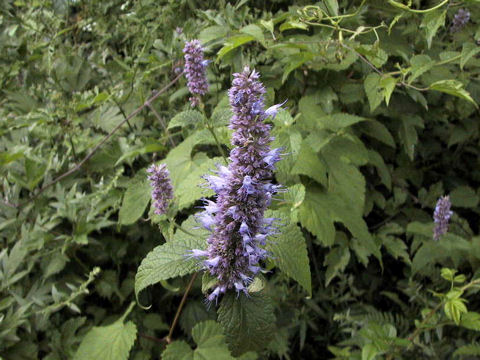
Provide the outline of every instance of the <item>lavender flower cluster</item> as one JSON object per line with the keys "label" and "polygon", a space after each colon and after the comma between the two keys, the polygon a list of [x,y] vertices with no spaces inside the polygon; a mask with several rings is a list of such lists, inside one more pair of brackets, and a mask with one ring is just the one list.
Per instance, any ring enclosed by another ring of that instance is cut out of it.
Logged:
{"label": "lavender flower cluster", "polygon": [[216,301],[220,295],[230,289],[247,294],[247,287],[260,270],[260,262],[266,258],[268,252],[263,249],[268,236],[275,233],[274,218],[264,218],[264,212],[269,205],[273,195],[279,191],[280,187],[271,183],[275,163],[280,160],[280,149],[271,149],[269,145],[273,138],[270,134],[271,126],[263,122],[270,116],[274,117],[282,104],[278,104],[264,111],[264,98],[265,88],[259,80],[259,74],[246,66],[242,73],[234,74],[233,84],[229,92],[229,98],[233,113],[229,127],[234,131],[231,142],[234,147],[230,153],[230,163],[228,167],[219,166],[215,175],[207,176],[208,185],[217,195],[216,201],[205,200],[205,211],[200,214],[199,220],[203,226],[210,231],[207,250],[192,250],[192,256],[204,259],[202,263],[207,271],[218,280],[218,284],[207,297],[208,301]]}
{"label": "lavender flower cluster", "polygon": [[185,75],[187,79],[187,83],[190,93],[195,96],[189,98],[192,107],[198,106],[200,100],[199,97],[205,95],[208,90],[208,83],[206,77],[206,67],[210,61],[204,59],[204,50],[199,40],[193,40],[186,43],[184,49],[183,48],[185,63]]}
{"label": "lavender flower cluster", "polygon": [[470,19],[470,12],[467,10],[463,9],[459,9],[457,13],[458,14],[455,14],[451,25],[450,30],[452,33],[460,31],[467,24]]}
{"label": "lavender flower cluster", "polygon": [[450,209],[451,208],[451,204],[449,196],[444,196],[439,198],[436,205],[434,213],[434,221],[435,225],[434,230],[434,234],[433,236],[434,240],[438,241],[442,235],[446,233],[448,230],[449,221],[453,213]]}
{"label": "lavender flower cluster", "polygon": [[155,209],[154,213],[160,215],[166,213],[168,206],[170,202],[174,196],[173,191],[173,187],[170,179],[169,172],[165,164],[157,165],[153,164],[146,170],[149,174],[148,179],[150,182],[152,190],[152,197],[154,204]]}

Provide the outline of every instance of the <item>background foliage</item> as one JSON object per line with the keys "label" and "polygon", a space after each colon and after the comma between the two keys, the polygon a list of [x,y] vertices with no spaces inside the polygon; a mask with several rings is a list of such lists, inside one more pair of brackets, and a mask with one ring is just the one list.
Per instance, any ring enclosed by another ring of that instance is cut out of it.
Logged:
{"label": "background foliage", "polygon": [[[478,107],[480,100],[479,1],[324,0],[314,4],[307,1],[240,1],[0,0],[0,115],[0,167],[2,200],[0,204],[0,358],[7,359],[232,359],[279,359],[470,358],[479,356],[480,303],[475,295],[480,261],[479,212],[480,187]],[[164,341],[191,273],[197,269],[173,249],[165,264],[155,261],[146,266],[158,247],[192,246],[193,238],[174,229],[171,223],[149,211],[150,191],[144,169],[154,161],[164,161],[170,168],[177,198],[172,216],[186,228],[196,232],[193,218],[202,197],[213,195],[200,187],[201,177],[222,160],[206,125],[214,127],[225,151],[229,148],[227,93],[232,74],[247,64],[258,69],[268,89],[268,106],[288,98],[287,107],[273,121],[276,145],[284,146],[287,156],[279,164],[275,179],[290,190],[270,210],[286,225],[269,247],[276,256],[250,299],[226,296],[218,308],[204,306],[200,276],[194,284],[170,345]],[[50,182],[82,161],[95,146],[134,110],[178,75],[185,40],[197,38],[207,47],[211,90],[206,100],[206,115],[190,108],[185,80],[181,79],[126,123],[76,171],[45,189]],[[450,193],[454,212],[450,232],[436,243],[432,239],[432,214],[437,198]],[[455,14],[460,8],[469,9],[472,18],[460,32],[449,31]],[[142,305],[152,305],[147,311],[134,304],[136,292]]]}

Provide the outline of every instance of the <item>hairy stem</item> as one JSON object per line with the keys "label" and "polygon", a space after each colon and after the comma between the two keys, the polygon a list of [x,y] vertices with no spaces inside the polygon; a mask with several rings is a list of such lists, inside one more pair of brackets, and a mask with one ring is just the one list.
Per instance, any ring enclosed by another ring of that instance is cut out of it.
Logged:
{"label": "hairy stem", "polygon": [[172,335],[180,316],[182,310],[186,302],[187,297],[192,287],[194,282],[197,277],[198,273],[194,273],[191,278],[189,283],[188,284],[184,294],[178,308],[168,334],[165,339],[165,340],[169,345],[172,341]]}

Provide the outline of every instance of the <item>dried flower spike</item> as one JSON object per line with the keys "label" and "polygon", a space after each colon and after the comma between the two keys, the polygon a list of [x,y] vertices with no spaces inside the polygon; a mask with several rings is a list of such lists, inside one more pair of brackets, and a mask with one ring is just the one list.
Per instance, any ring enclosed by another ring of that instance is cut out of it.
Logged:
{"label": "dried flower spike", "polygon": [[204,59],[204,50],[199,40],[193,40],[186,43],[184,49],[183,49],[185,61],[185,75],[187,79],[187,83],[190,93],[195,96],[189,98],[193,108],[199,104],[199,96],[202,96],[206,94],[208,90],[208,84],[206,76],[206,67],[210,61]]}
{"label": "dried flower spike", "polygon": [[436,205],[434,213],[434,221],[435,225],[434,230],[434,234],[433,236],[434,240],[438,241],[442,235],[448,231],[449,220],[454,213],[450,210],[451,204],[449,196],[444,196],[439,198]]}
{"label": "dried flower spike", "polygon": [[260,269],[260,262],[266,258],[268,252],[263,249],[267,237],[275,232],[274,218],[264,218],[264,212],[269,205],[273,196],[280,187],[271,183],[275,163],[280,160],[280,149],[271,149],[269,144],[273,139],[270,134],[271,126],[263,122],[270,116],[275,116],[278,106],[268,113],[264,110],[264,97],[265,89],[259,80],[259,74],[245,66],[244,72],[234,74],[233,85],[229,91],[230,104],[234,113],[229,127],[234,131],[231,142],[234,147],[230,153],[230,163],[228,167],[219,166],[215,175],[207,176],[209,187],[217,193],[216,201],[205,200],[205,211],[198,217],[203,226],[211,232],[206,251],[193,250],[191,256],[202,258],[205,269],[218,280],[218,284],[207,297],[208,301],[216,301],[220,295],[230,289],[246,293],[248,286]]}
{"label": "dried flower spike", "polygon": [[470,19],[470,12],[467,10],[463,9],[459,9],[458,12],[454,16],[450,30],[452,33],[460,31],[467,24]]}
{"label": "dried flower spike", "polygon": [[154,213],[160,215],[166,213],[168,207],[170,202],[174,196],[169,172],[165,164],[157,165],[153,164],[146,170],[149,174],[148,179],[150,182],[152,189],[152,198],[154,202],[153,204],[155,208]]}

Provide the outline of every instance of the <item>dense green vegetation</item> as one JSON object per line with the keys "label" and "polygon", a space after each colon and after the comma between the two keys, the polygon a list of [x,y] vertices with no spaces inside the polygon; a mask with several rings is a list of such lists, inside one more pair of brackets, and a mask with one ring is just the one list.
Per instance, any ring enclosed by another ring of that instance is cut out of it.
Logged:
{"label": "dense green vegetation", "polygon": [[[174,0],[0,0],[0,360],[169,359],[472,359],[480,356],[480,302],[478,295],[480,256],[480,162],[478,107],[480,103],[480,0],[418,0],[226,1]],[[200,184],[231,147],[228,123],[232,115],[227,96],[233,75],[247,65],[258,70],[267,89],[267,107],[289,99],[272,122],[275,147],[283,146],[285,156],[278,164],[274,180],[286,188],[270,206],[269,214],[282,220],[278,235],[266,245],[274,256],[264,264],[267,270],[252,283],[249,297],[227,293],[216,306],[203,303],[211,280],[206,275],[194,276],[199,266],[177,249],[202,247],[208,235],[193,220],[204,198],[214,195]],[[209,90],[202,110],[190,107],[188,89],[182,72],[185,41],[198,38],[207,50]],[[146,170],[154,162],[168,164],[176,198],[167,216],[153,214]],[[433,241],[433,212],[439,196],[450,195],[453,213],[448,233]],[[454,17],[463,9],[471,14],[464,24]],[[177,311],[187,289],[185,307]],[[159,253],[168,255],[165,261],[154,258]],[[190,234],[175,227],[175,221]]]}

